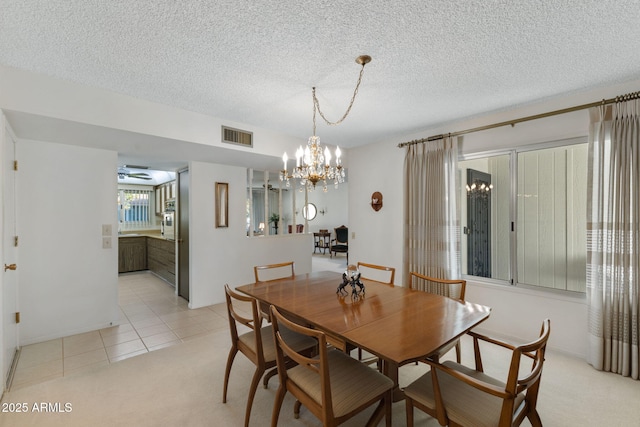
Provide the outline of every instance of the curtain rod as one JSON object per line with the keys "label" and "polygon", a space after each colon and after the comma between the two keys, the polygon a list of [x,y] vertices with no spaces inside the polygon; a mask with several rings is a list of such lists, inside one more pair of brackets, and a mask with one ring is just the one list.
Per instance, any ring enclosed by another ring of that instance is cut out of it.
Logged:
{"label": "curtain rod", "polygon": [[597,106],[627,101],[640,98],[640,91],[608,99],[604,99],[600,101],[580,105],[538,114],[492,124],[446,134],[441,134],[397,144],[399,148],[406,146],[442,139],[446,136],[452,137],[500,127],[509,125],[513,126],[518,123],[534,120],[586,109]]}

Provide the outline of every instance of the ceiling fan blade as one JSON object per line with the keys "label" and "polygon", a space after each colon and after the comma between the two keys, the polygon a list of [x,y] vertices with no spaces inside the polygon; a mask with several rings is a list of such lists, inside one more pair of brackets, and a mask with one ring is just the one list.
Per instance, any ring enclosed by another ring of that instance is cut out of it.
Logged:
{"label": "ceiling fan blade", "polygon": [[152,178],[146,173],[130,173],[126,174],[128,177],[133,178],[147,180],[151,180]]}

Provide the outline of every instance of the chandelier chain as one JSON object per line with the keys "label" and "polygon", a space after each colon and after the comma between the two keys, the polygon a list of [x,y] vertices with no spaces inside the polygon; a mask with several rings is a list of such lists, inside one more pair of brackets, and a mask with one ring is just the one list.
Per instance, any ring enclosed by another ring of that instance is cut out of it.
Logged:
{"label": "chandelier chain", "polygon": [[336,189],[345,179],[345,169],[341,163],[341,150],[336,146],[335,155],[335,166],[331,165],[332,155],[326,146],[323,151],[319,138],[316,134],[316,112],[320,115],[328,125],[337,125],[344,121],[352,109],[363,75],[365,65],[372,60],[367,54],[357,57],[356,62],[362,65],[354,91],[348,107],[343,116],[336,122],[329,121],[320,109],[315,87],[312,88],[313,114],[313,136],[309,138],[305,149],[300,146],[296,152],[296,165],[290,175],[287,169],[287,163],[288,157],[285,151],[283,158],[283,168],[279,173],[280,180],[285,182],[288,188],[290,184],[290,178],[300,179],[300,184],[309,191],[313,190],[318,183],[322,183],[323,191],[327,191],[327,182],[333,180]]}
{"label": "chandelier chain", "polygon": [[363,63],[359,75],[356,86],[348,107],[343,116],[338,120],[334,122],[329,121],[321,110],[320,107],[318,98],[316,96],[316,88],[314,87],[312,92],[314,107],[313,122],[314,134],[315,136],[316,122],[316,110],[320,115],[323,119],[327,125],[334,126],[339,124],[343,122],[346,118],[350,112],[354,103],[356,97],[362,80],[364,69],[366,63]]}

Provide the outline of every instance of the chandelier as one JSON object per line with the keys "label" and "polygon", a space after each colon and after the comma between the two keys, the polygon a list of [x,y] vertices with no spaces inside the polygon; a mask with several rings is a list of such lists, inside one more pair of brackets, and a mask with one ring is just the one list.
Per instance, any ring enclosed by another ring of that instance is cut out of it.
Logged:
{"label": "chandelier", "polygon": [[345,171],[341,163],[341,152],[338,146],[335,151],[335,167],[331,163],[332,156],[327,146],[323,149],[319,138],[316,134],[316,113],[319,113],[327,125],[338,125],[348,116],[355,100],[362,78],[365,65],[371,61],[371,56],[363,55],[356,58],[356,62],[362,66],[352,98],[344,115],[337,122],[332,122],[327,119],[320,109],[315,87],[312,88],[313,110],[313,135],[309,138],[305,149],[301,145],[296,152],[296,165],[289,174],[287,170],[288,157],[285,151],[283,158],[284,168],[280,172],[280,180],[285,182],[288,188],[290,184],[290,178],[299,179],[301,185],[312,191],[320,181],[323,186],[323,191],[327,192],[327,181],[333,181],[336,189],[339,183],[344,183]]}
{"label": "chandelier", "polygon": [[475,180],[471,185],[466,184],[466,188],[467,196],[474,198],[486,198],[490,195],[490,191],[493,189],[493,185],[479,180]]}

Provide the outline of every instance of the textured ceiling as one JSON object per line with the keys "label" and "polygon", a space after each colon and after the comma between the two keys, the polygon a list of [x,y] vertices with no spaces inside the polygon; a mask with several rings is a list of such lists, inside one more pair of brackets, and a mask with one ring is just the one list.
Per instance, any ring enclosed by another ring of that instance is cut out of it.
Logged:
{"label": "textured ceiling", "polygon": [[318,132],[324,142],[349,147],[420,131],[432,126],[562,95],[640,78],[640,1],[593,0],[465,1],[262,0],[254,1],[224,0],[108,0],[0,0],[0,63],[242,123],[273,129],[305,139],[310,135],[312,124],[311,88],[316,85],[321,107],[330,120],[337,120],[346,110],[359,70],[354,58],[364,53],[372,56],[350,116],[339,126],[330,128],[319,121]]}

